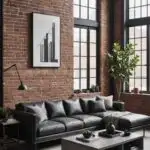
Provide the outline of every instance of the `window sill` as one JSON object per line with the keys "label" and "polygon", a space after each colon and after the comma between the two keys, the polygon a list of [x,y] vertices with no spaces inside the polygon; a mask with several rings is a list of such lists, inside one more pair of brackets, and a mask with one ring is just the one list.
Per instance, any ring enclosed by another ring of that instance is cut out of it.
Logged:
{"label": "window sill", "polygon": [[91,92],[89,93],[73,93],[69,98],[73,99],[82,98],[95,97],[95,96],[100,95],[101,92]]}
{"label": "window sill", "polygon": [[134,95],[139,96],[137,95],[142,96],[150,96],[150,93],[134,93],[124,92],[120,94],[123,95]]}

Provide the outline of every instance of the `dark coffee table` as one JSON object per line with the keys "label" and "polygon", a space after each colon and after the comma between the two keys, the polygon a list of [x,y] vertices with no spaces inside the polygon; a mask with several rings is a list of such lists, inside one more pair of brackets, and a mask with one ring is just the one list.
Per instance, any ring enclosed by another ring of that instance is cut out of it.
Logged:
{"label": "dark coffee table", "polygon": [[129,136],[122,136],[122,135],[115,137],[111,138],[103,137],[102,136],[98,137],[98,133],[101,131],[97,131],[93,133],[97,136],[95,136],[95,140],[94,138],[90,141],[89,139],[89,142],[85,142],[77,140],[77,137],[81,137],[81,135],[70,136],[62,139],[62,150],[110,150],[114,149],[121,150],[131,150],[131,148],[132,146],[132,149],[136,149],[136,148],[141,150],[145,149],[143,147],[143,135],[141,135],[135,132],[136,133],[131,133],[131,135]]}

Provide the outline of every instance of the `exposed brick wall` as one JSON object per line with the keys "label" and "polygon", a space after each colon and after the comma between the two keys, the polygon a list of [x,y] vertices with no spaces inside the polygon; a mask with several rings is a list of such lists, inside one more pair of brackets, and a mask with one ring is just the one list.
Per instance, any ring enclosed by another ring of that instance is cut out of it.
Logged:
{"label": "exposed brick wall", "polygon": [[150,95],[148,94],[135,94],[127,93],[123,93],[121,96],[121,100],[125,102],[125,106],[126,110],[131,111],[136,113],[140,113],[150,115],[150,107],[149,109],[150,103]]}
{"label": "exposed brick wall", "polygon": [[[73,0],[42,0],[38,1],[34,0],[28,0],[24,1],[20,0],[12,0],[8,1],[5,1],[4,6],[4,58],[3,56],[4,68],[5,68],[15,63],[17,64],[21,77],[25,84],[32,88],[27,91],[18,91],[17,86],[19,83],[15,69],[12,69],[4,73],[4,80],[5,84],[4,89],[4,104],[7,106],[14,106],[14,104],[20,102],[47,99],[65,99],[69,97],[72,93],[73,83],[73,28],[74,24],[73,19]],[[32,45],[31,22],[32,24],[31,15],[32,12],[34,12],[52,15],[60,16],[61,22],[61,68],[32,68],[31,61]],[[101,80],[100,84],[101,88],[103,94],[107,95],[109,87],[108,72],[106,65],[106,57],[105,52],[109,50],[109,34],[108,30],[109,26],[109,20],[108,11],[109,0],[102,0],[101,11],[101,21],[100,19],[101,27],[101,49],[100,53],[101,61],[100,67],[101,73]]]}
{"label": "exposed brick wall", "polygon": [[109,93],[109,79],[108,66],[107,57],[107,53],[110,49],[110,35],[109,28],[110,30],[109,15],[109,0],[101,0],[101,5],[100,3],[101,7],[100,14],[101,18],[100,23],[100,35],[101,33],[100,38],[101,36],[100,41],[100,46],[101,44],[100,51],[100,66],[99,64],[100,70],[100,77],[101,93],[103,95],[108,95]]}
{"label": "exposed brick wall", "polygon": [[118,42],[122,43],[124,38],[124,1],[122,0],[114,0],[114,4],[115,2],[114,7],[114,41],[118,41]]}

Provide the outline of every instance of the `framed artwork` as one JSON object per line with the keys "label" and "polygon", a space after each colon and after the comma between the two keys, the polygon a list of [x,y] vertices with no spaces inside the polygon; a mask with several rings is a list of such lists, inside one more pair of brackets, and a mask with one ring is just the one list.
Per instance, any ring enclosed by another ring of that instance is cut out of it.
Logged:
{"label": "framed artwork", "polygon": [[60,17],[48,15],[43,14],[33,13],[33,67],[60,67]]}

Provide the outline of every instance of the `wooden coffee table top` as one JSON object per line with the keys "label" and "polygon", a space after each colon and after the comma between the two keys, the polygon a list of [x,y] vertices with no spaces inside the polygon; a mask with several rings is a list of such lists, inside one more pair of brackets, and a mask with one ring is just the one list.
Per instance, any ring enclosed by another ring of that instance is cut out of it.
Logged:
{"label": "wooden coffee table top", "polygon": [[97,136],[95,136],[95,140],[91,140],[90,142],[83,142],[76,139],[77,137],[81,137],[81,133],[80,135],[70,136],[62,139],[62,144],[63,142],[63,141],[68,143],[68,142],[74,144],[72,145],[76,144],[79,145],[83,147],[83,146],[88,149],[90,148],[96,150],[100,150],[105,148],[105,149],[114,147],[120,145],[127,143],[131,141],[135,141],[134,140],[143,138],[143,135],[139,134],[135,132],[136,133],[131,133],[131,135],[129,136],[119,136],[111,138],[99,136],[98,138],[98,133],[103,130],[99,130],[101,131],[97,131],[93,133]]}

